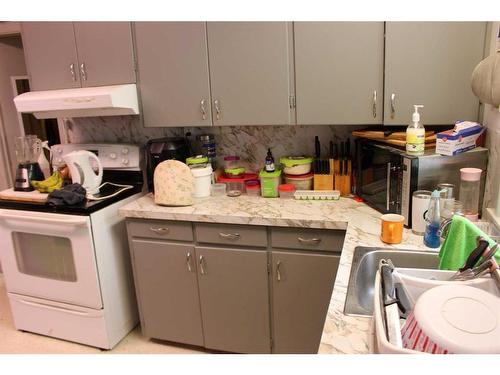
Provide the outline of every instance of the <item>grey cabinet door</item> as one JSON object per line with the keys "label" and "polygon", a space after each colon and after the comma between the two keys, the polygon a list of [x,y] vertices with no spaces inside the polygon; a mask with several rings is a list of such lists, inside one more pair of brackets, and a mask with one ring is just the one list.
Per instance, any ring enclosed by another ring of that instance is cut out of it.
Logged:
{"label": "grey cabinet door", "polygon": [[285,22],[207,22],[210,75],[212,94],[213,125],[282,125],[291,123],[292,113],[290,106],[290,57],[291,25]]}
{"label": "grey cabinet door", "polygon": [[384,58],[384,22],[294,22],[297,124],[381,124],[383,117],[383,80]]}
{"label": "grey cabinet door", "polygon": [[305,254],[272,250],[272,300],[273,322],[273,353],[317,353],[334,284],[340,256],[316,254]]}
{"label": "grey cabinet door", "polygon": [[138,22],[134,24],[138,70],[138,78],[142,103],[142,110],[145,127],[190,126],[205,126],[212,125],[206,30],[205,22]]}
{"label": "grey cabinet door", "polygon": [[[135,68],[131,28],[130,22],[75,22],[74,25],[79,64],[81,69],[80,74],[83,87],[101,86],[122,84],[135,83]],[[84,64],[83,68],[80,64]]]}
{"label": "grey cabinet door", "polygon": [[424,125],[454,124],[457,120],[478,121],[479,102],[472,92],[470,85],[470,79],[474,68],[483,57],[485,37],[486,23],[482,22],[387,22],[386,27],[385,68],[385,102],[384,123],[391,125],[409,124],[414,104],[424,104],[421,117]]}
{"label": "grey cabinet door", "polygon": [[78,69],[78,63],[73,24],[72,22],[22,22],[22,39],[26,63],[30,81],[30,87],[32,91],[73,88],[80,87],[80,81]]}
{"label": "grey cabinet door", "polygon": [[266,250],[241,250],[221,248],[197,247],[196,252],[198,264],[198,277],[205,343],[206,348],[243,353],[270,353],[269,294],[268,289],[267,258]]}
{"label": "grey cabinet door", "polygon": [[135,282],[143,333],[147,336],[172,341],[201,346],[204,345],[199,301],[195,255],[195,251],[192,245],[134,239],[131,239],[131,247]]}

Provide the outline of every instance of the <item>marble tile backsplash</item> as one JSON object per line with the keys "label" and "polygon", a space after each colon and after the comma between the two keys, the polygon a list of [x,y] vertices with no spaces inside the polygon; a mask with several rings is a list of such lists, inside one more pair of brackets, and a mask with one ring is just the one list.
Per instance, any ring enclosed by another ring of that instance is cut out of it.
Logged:
{"label": "marble tile backsplash", "polygon": [[203,134],[214,134],[219,162],[226,155],[239,155],[250,170],[257,170],[262,167],[268,148],[271,148],[276,161],[282,156],[295,155],[314,155],[314,136],[319,136],[323,156],[328,154],[329,140],[337,141],[346,139],[353,130],[365,127],[363,126],[331,126],[327,125],[319,126],[249,126],[170,128],[144,128],[137,117],[129,116],[113,116],[111,117],[79,118],[65,119],[64,123],[67,140],[71,143],[112,142],[135,143],[143,146],[149,139],[172,136],[181,136],[188,131],[192,133],[193,145],[196,135]]}

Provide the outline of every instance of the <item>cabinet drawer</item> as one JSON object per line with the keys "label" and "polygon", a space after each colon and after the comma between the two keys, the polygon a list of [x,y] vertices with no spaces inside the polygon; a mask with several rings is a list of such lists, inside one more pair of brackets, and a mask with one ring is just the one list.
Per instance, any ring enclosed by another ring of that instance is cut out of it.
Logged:
{"label": "cabinet drawer", "polygon": [[281,248],[307,250],[314,250],[336,252],[341,252],[345,236],[345,230],[339,230],[313,229],[301,228],[271,228],[271,244],[273,248]]}
{"label": "cabinet drawer", "polygon": [[259,247],[267,247],[267,232],[265,227],[260,227],[244,225],[212,224],[198,223],[195,228],[198,242],[203,243],[223,244]]}
{"label": "cabinet drawer", "polygon": [[189,222],[182,222],[158,220],[143,220],[143,221],[127,220],[127,230],[131,237],[140,237],[160,239],[165,239],[183,241],[193,241],[193,237],[192,224]]}

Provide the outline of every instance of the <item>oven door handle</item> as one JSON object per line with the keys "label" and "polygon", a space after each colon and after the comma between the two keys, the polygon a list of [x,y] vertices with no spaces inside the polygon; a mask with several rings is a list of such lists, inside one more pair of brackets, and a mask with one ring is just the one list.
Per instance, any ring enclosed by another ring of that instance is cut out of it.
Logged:
{"label": "oven door handle", "polygon": [[55,311],[71,314],[80,316],[93,317],[100,317],[101,315],[97,312],[95,313],[79,311],[60,307],[53,306],[48,304],[28,301],[18,298],[16,298],[16,301],[23,304],[39,308],[43,308]]}
{"label": "oven door handle", "polygon": [[64,225],[83,226],[87,226],[88,222],[86,217],[70,217],[58,218],[48,217],[42,216],[21,214],[16,211],[10,212],[5,211],[7,210],[0,210],[0,219],[9,219],[27,221],[40,223],[44,223]]}

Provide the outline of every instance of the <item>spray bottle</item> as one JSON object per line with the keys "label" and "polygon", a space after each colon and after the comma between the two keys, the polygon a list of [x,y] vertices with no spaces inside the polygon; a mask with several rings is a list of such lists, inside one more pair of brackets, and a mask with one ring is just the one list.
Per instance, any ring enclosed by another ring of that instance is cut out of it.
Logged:
{"label": "spray bottle", "polygon": [[406,133],[406,152],[411,155],[423,155],[425,148],[425,130],[424,126],[420,122],[420,114],[418,111],[419,108],[423,108],[423,105],[414,105],[415,111],[412,115],[412,121],[407,128]]}

